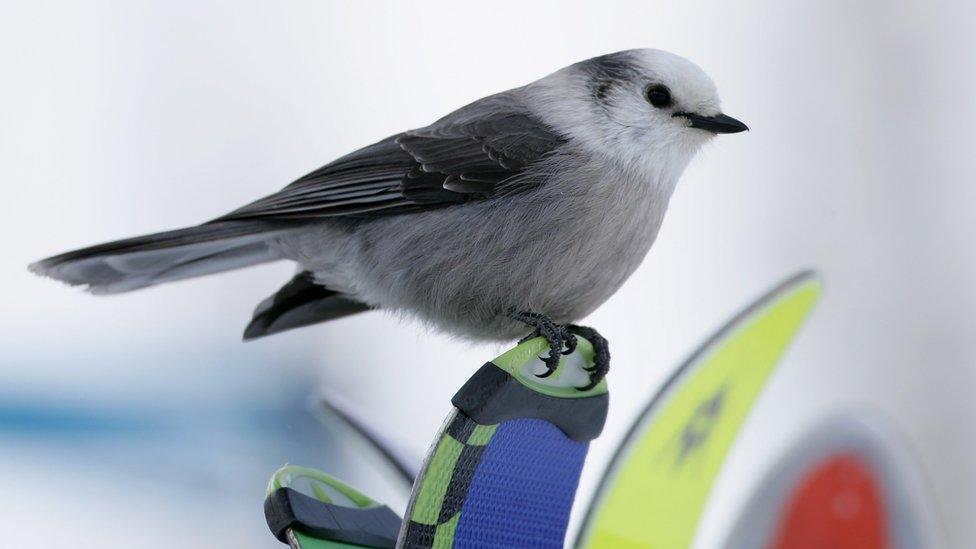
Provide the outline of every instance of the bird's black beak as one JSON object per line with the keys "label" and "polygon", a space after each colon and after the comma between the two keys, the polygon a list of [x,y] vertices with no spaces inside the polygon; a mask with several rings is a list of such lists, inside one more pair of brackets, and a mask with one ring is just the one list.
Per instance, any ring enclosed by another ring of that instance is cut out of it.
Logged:
{"label": "bird's black beak", "polygon": [[749,130],[748,126],[740,121],[724,114],[719,114],[712,116],[705,116],[693,113],[683,112],[677,112],[672,117],[683,117],[690,121],[690,127],[709,131],[717,134],[728,133],[736,133]]}

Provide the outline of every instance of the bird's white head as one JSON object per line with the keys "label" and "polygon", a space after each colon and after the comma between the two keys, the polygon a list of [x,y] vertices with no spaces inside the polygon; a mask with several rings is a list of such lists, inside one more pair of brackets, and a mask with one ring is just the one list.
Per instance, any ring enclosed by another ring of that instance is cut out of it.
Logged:
{"label": "bird's white head", "polygon": [[716,86],[700,67],[677,55],[654,49],[635,49],[604,55],[574,64],[528,86],[527,90],[534,99],[536,111],[552,126],[595,154],[601,154],[628,170],[666,185],[674,183],[689,161],[705,142],[719,133],[737,133],[748,129],[745,124],[722,113]]}

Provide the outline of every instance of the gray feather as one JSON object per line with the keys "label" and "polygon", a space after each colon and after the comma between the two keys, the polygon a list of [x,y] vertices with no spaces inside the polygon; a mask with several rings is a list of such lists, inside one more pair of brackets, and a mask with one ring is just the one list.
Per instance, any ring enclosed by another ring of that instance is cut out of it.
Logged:
{"label": "gray feather", "polygon": [[[464,202],[472,198],[490,198],[501,195],[502,183],[524,174],[526,169],[564,144],[564,139],[534,116],[520,100],[520,91],[515,90],[490,96],[457,110],[429,126],[390,137],[337,160],[301,178],[277,193],[260,199],[219,219],[255,219],[325,218],[358,215],[378,216],[431,209]],[[545,180],[522,177],[518,189],[532,188]],[[504,194],[512,194],[513,187],[505,187]],[[480,185],[465,185],[461,181],[476,182]]]}
{"label": "gray feather", "polygon": [[279,259],[277,252],[268,245],[268,239],[293,227],[286,225],[254,221],[211,224],[152,234],[103,244],[73,251],[39,261],[30,265],[30,270],[37,274],[57,279],[72,285],[86,285],[91,292],[97,294],[119,293],[171,281],[215,273]]}

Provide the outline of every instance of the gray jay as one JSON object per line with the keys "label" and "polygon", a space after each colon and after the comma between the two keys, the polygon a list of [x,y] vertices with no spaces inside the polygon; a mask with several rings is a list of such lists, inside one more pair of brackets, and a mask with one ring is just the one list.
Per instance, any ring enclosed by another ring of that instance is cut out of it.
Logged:
{"label": "gray jay", "polygon": [[524,334],[528,327],[549,341],[550,352],[543,358],[551,374],[561,354],[573,350],[578,335],[594,343],[596,358],[590,387],[604,377],[610,364],[606,340],[593,330],[571,324],[594,310],[616,291],[641,262],[654,241],[679,176],[699,148],[715,134],[745,131],[746,125],[722,113],[714,83],[698,66],[674,54],[652,49],[636,49],[605,55],[573,64],[528,85],[488,96],[461,108],[426,127],[394,135],[335,160],[266,197],[198,226],[120,240],[62,254],[31,264],[32,272],[85,287],[94,294],[111,294],[282,259],[298,263],[298,275],[258,305],[243,337],[249,339],[377,308],[408,313],[441,330],[477,340],[506,340]]}

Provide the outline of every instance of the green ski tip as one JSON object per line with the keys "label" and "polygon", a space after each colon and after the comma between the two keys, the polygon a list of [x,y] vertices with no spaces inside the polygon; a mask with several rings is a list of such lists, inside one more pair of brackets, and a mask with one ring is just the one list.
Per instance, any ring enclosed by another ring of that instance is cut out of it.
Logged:
{"label": "green ski tip", "polygon": [[286,464],[275,472],[271,478],[268,485],[266,495],[270,495],[279,489],[287,487],[323,502],[345,507],[362,508],[376,507],[381,505],[338,479],[316,469]]}
{"label": "green ski tip", "polygon": [[552,375],[544,378],[537,377],[546,371],[545,365],[539,357],[549,353],[549,345],[543,337],[537,337],[524,342],[495,358],[492,363],[510,374],[523,385],[538,393],[559,398],[581,398],[607,394],[606,380],[602,380],[591,389],[584,391],[577,389],[589,383],[589,372],[585,369],[593,366],[594,351],[592,345],[585,338],[579,337],[576,350],[572,354],[562,357],[556,370]]}

